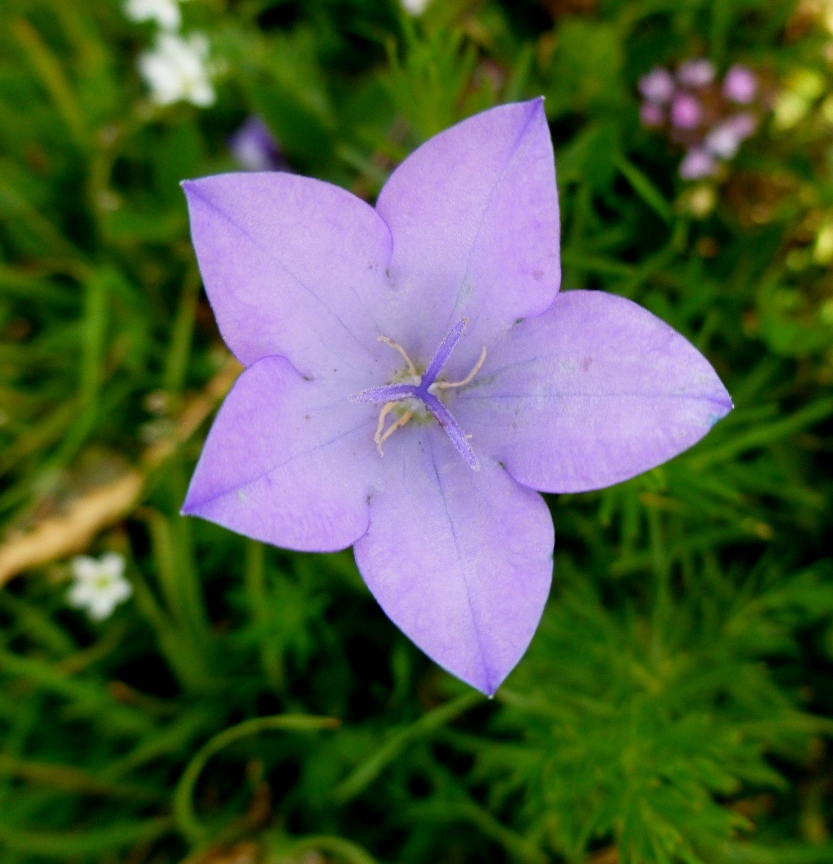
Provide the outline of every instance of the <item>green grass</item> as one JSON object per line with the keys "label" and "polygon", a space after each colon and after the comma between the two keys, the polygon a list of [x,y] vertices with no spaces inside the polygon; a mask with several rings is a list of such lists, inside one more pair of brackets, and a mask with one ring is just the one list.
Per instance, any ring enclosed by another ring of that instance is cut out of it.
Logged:
{"label": "green grass", "polygon": [[[186,29],[206,32],[217,64],[217,105],[154,107],[134,64],[155,28],[128,22],[116,0],[6,0],[0,11],[0,510],[6,551],[24,531],[49,530],[56,546],[0,588],[0,854],[3,864],[208,862],[451,864],[518,861],[611,864],[794,864],[832,861],[833,563],[830,558],[833,290],[823,233],[833,221],[833,77],[822,53],[833,39],[817,15],[761,0],[438,1],[416,21],[390,0],[192,0],[182,6]],[[600,288],[638,301],[690,338],[714,363],[737,407],[696,447],[659,469],[603,492],[550,498],[557,535],[554,593],[528,655],[491,702],[479,697],[435,667],[388,622],[362,583],[349,553],[313,556],[271,549],[177,513],[212,410],[233,376],[195,268],[179,180],[235,168],[227,138],[253,112],[269,123],[293,169],[342,185],[371,201],[394,166],[425,138],[479,109],[544,93],[557,156],[563,227],[564,288]],[[760,70],[771,105],[789,97],[801,108],[789,127],[767,116],[721,177],[695,187],[676,176],[680,153],[660,134],[639,128],[636,82],[651,66],[707,55],[722,69],[742,61]],[[70,556],[122,552],[135,595],[97,625],[66,604]],[[125,502],[85,534],[76,515],[132,469],[142,476]]]}

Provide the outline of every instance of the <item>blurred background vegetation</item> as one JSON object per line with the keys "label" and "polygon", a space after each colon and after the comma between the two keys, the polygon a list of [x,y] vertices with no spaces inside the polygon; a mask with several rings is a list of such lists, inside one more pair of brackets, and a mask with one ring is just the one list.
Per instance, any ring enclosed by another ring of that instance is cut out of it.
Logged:
{"label": "blurred background vegetation", "polygon": [[[827,0],[440,0],[401,7],[396,0],[133,0],[4,0],[0,9],[0,522],[0,860],[6,864],[118,862],[125,864],[469,864],[475,862],[630,864],[829,864],[833,861],[833,568],[830,537],[833,353],[833,5]],[[490,702],[436,668],[387,621],[361,582],[350,553],[312,557],[265,547],[177,512],[211,414],[238,371],[219,339],[191,250],[180,179],[251,167],[253,158],[337,183],[372,201],[392,168],[424,139],[479,109],[544,93],[556,151],[563,219],[564,288],[599,288],[636,299],[689,337],[714,363],[738,407],[698,446],[660,469],[604,492],[550,498],[557,534],[554,592],[530,652]],[[683,150],[666,129],[641,126],[639,80],[652,68],[708,57],[721,77],[733,63],[751,68],[760,84],[756,133],[712,175],[686,182],[678,173]],[[133,592],[107,616],[71,606],[67,596],[78,555],[117,554]],[[264,123],[272,143],[246,151],[234,135],[247,121]]]}

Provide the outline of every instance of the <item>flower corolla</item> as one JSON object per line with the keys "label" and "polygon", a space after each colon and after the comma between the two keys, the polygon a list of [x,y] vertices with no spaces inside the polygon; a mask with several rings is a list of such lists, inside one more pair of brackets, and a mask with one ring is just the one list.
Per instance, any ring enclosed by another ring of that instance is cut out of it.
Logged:
{"label": "flower corolla", "polygon": [[686,154],[679,166],[679,173],[682,178],[688,180],[695,180],[714,175],[717,169],[717,164],[712,154],[705,147],[693,147]]}
{"label": "flower corolla", "polygon": [[677,78],[682,85],[690,87],[703,87],[709,84],[714,80],[715,74],[715,69],[710,60],[703,58],[699,58],[686,61],[679,66],[677,72]]}
{"label": "flower corolla", "polygon": [[684,92],[680,92],[675,96],[671,106],[670,117],[672,125],[681,129],[693,129],[700,125],[703,115],[703,109],[699,100],[691,94]]}
{"label": "flower corolla", "polygon": [[724,96],[734,102],[745,105],[751,103],[754,99],[758,89],[758,80],[756,75],[747,67],[735,63],[727,72],[722,85],[722,91]]}
{"label": "flower corolla", "polygon": [[640,105],[640,120],[643,126],[650,128],[663,125],[665,121],[665,113],[662,107],[655,102],[645,101]]}
{"label": "flower corolla", "polygon": [[656,67],[640,79],[638,85],[640,93],[649,102],[661,105],[667,103],[675,92],[676,86],[673,76],[668,70],[662,67]]}
{"label": "flower corolla", "polygon": [[80,556],[73,558],[70,564],[73,581],[66,599],[72,607],[85,609],[91,620],[100,621],[110,616],[117,605],[123,602],[132,595],[132,587],[124,576],[125,557],[117,553],[110,552],[103,554],[99,560],[86,556]]}
{"label": "flower corolla", "polygon": [[206,37],[199,33],[192,33],[186,38],[170,32],[158,33],[153,49],[140,55],[138,61],[139,71],[151,90],[151,99],[159,105],[168,105],[180,101],[188,101],[199,107],[205,107],[214,103],[216,96],[211,81],[211,70],[208,62],[209,44]]}
{"label": "flower corolla", "polygon": [[732,407],[729,396],[706,358],[668,325],[629,300],[597,291],[560,291],[559,219],[553,150],[541,100],[495,107],[430,138],[394,171],[373,206],[330,184],[286,173],[233,173],[184,182],[199,265],[223,338],[245,368],[217,415],[190,484],[183,510],[259,540],[300,551],[333,551],[353,546],[357,565],[369,589],[395,624],[443,668],[490,695],[524,654],[537,626],[551,586],[554,538],[552,518],[540,492],[582,492],[618,483],[665,461],[695,443]]}
{"label": "flower corolla", "polygon": [[756,129],[756,122],[754,116],[748,113],[742,113],[729,118],[716,126],[706,135],[703,143],[706,150],[713,155],[723,159],[730,159],[735,156],[741,144]]}

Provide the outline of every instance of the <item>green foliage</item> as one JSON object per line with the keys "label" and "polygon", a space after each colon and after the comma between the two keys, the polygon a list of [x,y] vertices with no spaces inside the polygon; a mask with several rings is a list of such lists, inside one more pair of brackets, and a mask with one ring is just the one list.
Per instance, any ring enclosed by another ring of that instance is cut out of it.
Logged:
{"label": "green foliage", "polygon": [[[830,862],[833,584],[827,524],[833,497],[829,458],[833,400],[833,198],[831,37],[815,7],[742,0],[437,0],[416,20],[391,0],[195,0],[182,4],[183,32],[204,31],[210,42],[218,101],[211,107],[153,104],[135,61],[154,39],[155,25],[129,22],[117,0],[6,0],[0,9],[0,513],[7,543],[33,526],[56,525],[134,470],[143,476],[142,496],[75,547],[123,553],[134,596],[100,624],[67,607],[68,557],[35,565],[0,592],[0,859],[8,864],[209,862],[460,864],[488,861],[689,864]],[[604,289],[638,300],[688,337],[715,363],[737,407],[700,445],[662,468],[602,492],[551,499],[557,534],[555,589],[531,651],[491,703],[434,668],[384,617],[361,582],[349,553],[307,557],[265,547],[177,513],[206,426],[187,427],[195,405],[212,404],[227,359],[199,282],[179,180],[236,168],[227,139],[254,112],[268,122],[291,168],[344,186],[372,201],[391,170],[421,141],[476,110],[544,93],[556,148],[563,223],[564,287]],[[676,175],[680,153],[661,135],[639,128],[636,81],[653,66],[708,55],[722,70],[739,61],[759,70],[773,111],[721,177],[693,186]]]}
{"label": "green foliage", "polygon": [[715,800],[734,797],[743,789],[786,789],[785,779],[763,757],[773,753],[802,762],[810,758],[811,736],[832,731],[831,723],[799,711],[796,698],[761,661],[794,656],[796,647],[791,637],[797,623],[807,626],[833,611],[833,587],[829,573],[803,572],[770,588],[739,584],[737,593],[727,590],[727,574],[705,568],[687,593],[685,605],[668,601],[668,585],[657,584],[647,617],[626,606],[608,610],[567,559],[558,561],[562,586],[529,657],[502,698],[511,707],[497,719],[501,731],[510,730],[524,743],[478,748],[478,761],[485,775],[502,778],[493,788],[500,801],[524,789],[526,793],[521,812],[533,834],[546,838],[570,860],[580,860],[589,840],[617,834],[623,862],[701,861],[697,849],[708,849],[713,838],[752,826],[746,818]]}

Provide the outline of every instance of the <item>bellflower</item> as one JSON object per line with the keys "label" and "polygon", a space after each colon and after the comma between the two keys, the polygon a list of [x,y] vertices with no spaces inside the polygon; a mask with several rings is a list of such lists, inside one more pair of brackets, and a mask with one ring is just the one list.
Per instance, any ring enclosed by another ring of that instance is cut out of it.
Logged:
{"label": "bellflower", "polygon": [[552,147],[541,99],[485,111],[430,139],[393,171],[374,208],[340,188],[312,179],[284,173],[226,174],[184,183],[198,262],[223,337],[245,368],[217,415],[189,487],[183,510],[259,540],[301,551],[334,551],[352,545],[364,580],[388,616],[438,664],[487,694],[492,694],[528,648],[550,590],[554,537],[551,515],[539,492],[582,492],[618,483],[669,459],[701,438],[732,404],[711,365],[689,342],[646,310],[618,296],[580,289],[560,294],[559,218]]}

